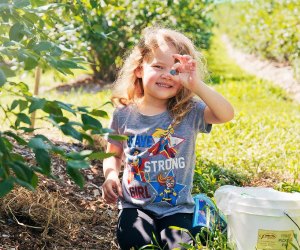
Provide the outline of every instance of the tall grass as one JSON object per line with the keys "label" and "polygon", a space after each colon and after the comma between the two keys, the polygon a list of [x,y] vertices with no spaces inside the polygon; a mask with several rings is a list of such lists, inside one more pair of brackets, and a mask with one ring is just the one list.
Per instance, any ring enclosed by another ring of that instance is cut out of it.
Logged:
{"label": "tall grass", "polygon": [[277,181],[287,181],[296,185],[300,178],[300,105],[289,98],[283,90],[271,83],[247,74],[240,69],[233,60],[228,57],[225,46],[218,37],[218,33],[217,36],[213,41],[212,48],[207,52],[208,66],[211,73],[211,83],[212,87],[225,96],[233,105],[235,109],[235,117],[233,121],[222,125],[214,125],[210,135],[200,134],[197,141],[197,148],[198,162],[197,169],[202,169],[209,168],[209,165],[214,165],[223,168],[237,171],[251,178],[257,177],[262,173],[277,173],[282,177]]}

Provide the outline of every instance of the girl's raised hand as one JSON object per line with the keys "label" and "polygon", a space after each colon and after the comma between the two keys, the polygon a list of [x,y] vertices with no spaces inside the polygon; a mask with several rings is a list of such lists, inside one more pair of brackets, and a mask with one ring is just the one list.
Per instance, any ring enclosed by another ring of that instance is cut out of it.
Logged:
{"label": "girl's raised hand", "polygon": [[197,63],[195,59],[194,59],[189,55],[187,55],[173,54],[174,59],[177,61],[173,66],[171,69],[170,75],[170,79],[174,81],[179,82],[185,87],[193,91],[194,86],[195,86],[200,79],[198,79],[197,72]]}

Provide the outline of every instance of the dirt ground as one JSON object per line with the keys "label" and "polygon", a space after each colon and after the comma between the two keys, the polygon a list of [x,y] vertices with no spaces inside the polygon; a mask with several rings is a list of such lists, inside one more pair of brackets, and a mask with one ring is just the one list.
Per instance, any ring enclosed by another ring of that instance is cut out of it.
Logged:
{"label": "dirt ground", "polygon": [[[85,177],[86,183],[83,191],[79,188],[70,180],[65,171],[65,162],[60,159],[57,155],[52,155],[53,174],[60,179],[57,181],[40,176],[39,186],[35,192],[31,192],[24,188],[18,188],[4,198],[0,200],[0,250],[5,249],[13,250],[42,249],[94,249],[113,250],[118,249],[115,236],[115,231],[117,220],[117,210],[116,206],[110,206],[105,203],[101,196],[101,192],[100,188],[104,180],[102,172],[102,161],[91,161],[91,168],[82,170]],[[284,180],[286,177],[275,174],[262,173],[261,175],[251,179],[249,183],[243,183],[247,186],[255,186],[274,187],[282,177]],[[59,146],[69,152],[86,149],[81,144],[60,142],[55,142],[56,146]],[[22,155],[30,164],[34,164],[34,154],[27,149],[16,145],[16,151]]]}
{"label": "dirt ground", "polygon": [[[77,187],[68,177],[65,171],[65,164],[59,157],[54,155],[52,159],[53,173],[59,177],[59,181],[50,180],[40,176],[39,186],[35,192],[31,192],[24,188],[18,188],[4,198],[0,200],[0,249],[103,249],[107,250],[112,249],[118,249],[115,237],[115,228],[117,217],[117,207],[106,205],[102,198],[100,188],[104,179],[102,172],[102,161],[92,161],[90,169],[86,169],[82,171],[86,179],[86,183],[83,190]],[[82,145],[69,143],[55,143],[69,151],[82,149]],[[33,158],[33,154],[24,148],[18,147],[17,150],[30,163]]]}
{"label": "dirt ground", "polygon": [[229,39],[226,35],[222,35],[222,40],[226,46],[229,56],[234,59],[239,66],[244,70],[250,74],[255,75],[260,78],[273,82],[282,88],[289,93],[294,100],[300,103],[300,81],[295,79],[293,70],[292,66],[286,64],[280,63],[274,61],[264,60],[253,54],[248,54],[243,52],[237,48],[233,47]]}

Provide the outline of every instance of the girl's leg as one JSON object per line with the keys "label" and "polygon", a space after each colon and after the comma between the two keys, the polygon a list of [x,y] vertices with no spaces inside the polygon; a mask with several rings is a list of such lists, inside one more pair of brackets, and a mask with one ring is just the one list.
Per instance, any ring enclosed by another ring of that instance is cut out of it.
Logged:
{"label": "girl's leg", "polygon": [[169,226],[176,226],[182,228],[188,229],[192,234],[193,236],[194,231],[192,227],[193,214],[182,213],[178,213],[170,216],[167,216],[157,220],[158,233],[159,231],[163,247],[166,246],[165,249],[181,248],[180,247],[179,243],[192,243],[192,240],[190,236],[186,233],[179,230],[171,229],[169,229]]}
{"label": "girl's leg", "polygon": [[[119,245],[122,250],[126,250],[131,248],[138,249],[143,246],[154,242],[152,234],[156,234],[156,228],[153,217],[144,211],[139,209],[131,208],[127,208],[120,211],[119,216],[117,228],[117,238]],[[156,235],[156,239],[160,239],[157,237]]]}

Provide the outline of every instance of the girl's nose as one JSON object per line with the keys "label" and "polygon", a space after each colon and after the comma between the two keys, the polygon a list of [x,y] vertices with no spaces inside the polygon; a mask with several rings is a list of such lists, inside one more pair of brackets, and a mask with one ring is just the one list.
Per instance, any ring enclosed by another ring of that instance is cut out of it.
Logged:
{"label": "girl's nose", "polygon": [[166,79],[170,79],[171,78],[171,74],[169,69],[165,71],[161,74],[161,75],[162,78]]}

